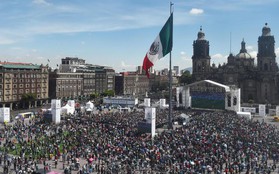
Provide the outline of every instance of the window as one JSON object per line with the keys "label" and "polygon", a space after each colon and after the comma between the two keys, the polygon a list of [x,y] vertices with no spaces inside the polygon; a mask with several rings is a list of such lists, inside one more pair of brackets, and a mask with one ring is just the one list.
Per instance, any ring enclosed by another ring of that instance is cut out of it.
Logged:
{"label": "window", "polygon": [[227,95],[227,103],[228,107],[231,107],[231,95]]}
{"label": "window", "polygon": [[237,97],[235,95],[233,98],[233,105],[235,106],[237,103]]}
{"label": "window", "polygon": [[179,104],[182,104],[183,100],[182,99],[182,93],[180,91],[179,96]]}
{"label": "window", "polygon": [[268,70],[268,66],[266,62],[264,65],[264,70],[267,71]]}

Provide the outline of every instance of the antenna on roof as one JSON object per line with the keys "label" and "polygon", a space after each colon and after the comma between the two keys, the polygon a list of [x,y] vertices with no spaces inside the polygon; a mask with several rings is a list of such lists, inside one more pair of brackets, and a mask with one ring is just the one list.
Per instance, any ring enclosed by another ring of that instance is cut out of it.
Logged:
{"label": "antenna on roof", "polygon": [[231,50],[231,44],[232,40],[231,33],[230,31],[230,55],[232,53]]}

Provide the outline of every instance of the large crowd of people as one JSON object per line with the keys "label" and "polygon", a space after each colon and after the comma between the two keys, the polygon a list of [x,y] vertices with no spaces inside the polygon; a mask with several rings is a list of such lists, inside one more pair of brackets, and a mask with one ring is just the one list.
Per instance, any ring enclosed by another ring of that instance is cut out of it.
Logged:
{"label": "large crowd of people", "polygon": [[[45,123],[42,117],[37,117],[28,121],[18,121],[11,125],[6,125],[0,130],[1,144],[0,166],[6,171],[11,170],[19,174],[26,170],[30,173],[38,171],[38,164],[43,164],[45,173],[62,163],[65,174],[76,170],[81,174],[88,174],[93,172],[104,173],[132,173],[143,172],[166,173],[214,173],[218,174],[229,173],[269,173],[277,171],[277,163],[279,159],[279,137],[277,128],[273,125],[260,121],[254,121],[239,117],[234,112],[222,112],[190,111],[191,118],[189,122],[172,130],[166,130],[159,133],[153,138],[148,134],[139,134],[137,124],[144,119],[144,111],[137,111],[124,113],[107,113],[64,117],[60,124]],[[157,110],[156,119],[156,126],[168,122],[168,110]],[[173,116],[179,116],[182,112],[174,111]],[[46,162],[50,160],[54,161],[53,165]],[[82,159],[86,163],[80,163]]]}

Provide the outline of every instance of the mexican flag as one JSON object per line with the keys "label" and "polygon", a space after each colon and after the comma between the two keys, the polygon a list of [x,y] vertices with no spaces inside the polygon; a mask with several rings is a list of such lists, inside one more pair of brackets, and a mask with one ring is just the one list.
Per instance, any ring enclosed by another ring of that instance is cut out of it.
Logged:
{"label": "mexican flag", "polygon": [[172,50],[173,40],[173,14],[172,12],[170,16],[161,30],[159,34],[151,45],[149,51],[147,52],[145,57],[143,61],[143,68],[145,71],[148,78],[149,78],[149,68],[151,68],[157,60],[161,59],[162,58]]}

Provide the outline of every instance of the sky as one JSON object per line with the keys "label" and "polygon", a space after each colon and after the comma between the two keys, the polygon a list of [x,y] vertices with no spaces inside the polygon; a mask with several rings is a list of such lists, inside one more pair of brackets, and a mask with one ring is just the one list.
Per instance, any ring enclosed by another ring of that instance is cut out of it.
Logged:
{"label": "sky", "polygon": [[[54,68],[61,63],[61,59],[67,57],[76,57],[86,60],[86,63],[109,66],[114,68],[116,72],[127,71],[135,71],[137,66],[141,66],[145,55],[155,38],[170,15],[170,0],[164,0],[49,0],[0,0],[0,61],[20,62],[49,65]],[[238,54],[241,46],[241,41],[245,39],[247,51],[256,59],[258,38],[262,32],[262,28],[266,22],[271,29],[271,33],[275,38],[275,48],[277,56],[279,56],[279,27],[278,18],[279,0],[172,0],[174,20],[172,59],[172,64],[184,69],[192,66],[193,45],[201,26],[206,38],[209,42],[210,48],[211,63],[220,64],[227,61],[229,53]],[[169,55],[155,63],[154,69],[159,70],[169,67]]]}

